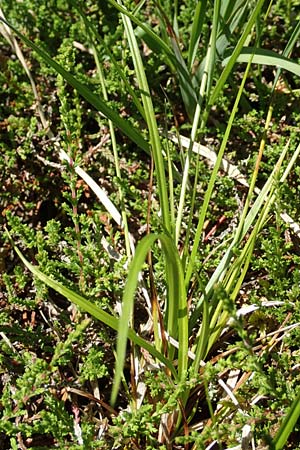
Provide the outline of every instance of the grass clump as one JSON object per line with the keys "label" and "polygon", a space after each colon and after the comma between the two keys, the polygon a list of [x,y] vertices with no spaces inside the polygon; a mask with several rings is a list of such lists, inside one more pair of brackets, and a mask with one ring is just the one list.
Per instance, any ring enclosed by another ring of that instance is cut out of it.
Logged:
{"label": "grass clump", "polygon": [[[1,296],[2,380],[0,432],[4,448],[135,448],[150,449],[246,448],[257,445],[278,449],[290,444],[297,448],[298,392],[297,306],[299,267],[297,254],[299,228],[296,222],[297,165],[300,149],[293,112],[286,127],[287,105],[292,105],[297,95],[299,68],[295,61],[300,28],[294,18],[295,7],[291,1],[288,9],[263,2],[226,1],[174,3],[109,1],[105,6],[72,2],[44,8],[43,2],[36,2],[36,23],[31,9],[20,15],[27,1],[2,12],[1,31],[5,48],[5,71],[1,75],[9,89],[3,110],[6,133],[2,146],[0,165],[8,170],[3,174],[1,263]],[[277,31],[267,25],[275,18],[289,25],[287,34],[278,36],[278,46],[271,43]],[[49,38],[43,32],[51,23]],[[280,95],[287,95],[288,101],[280,101]]]}

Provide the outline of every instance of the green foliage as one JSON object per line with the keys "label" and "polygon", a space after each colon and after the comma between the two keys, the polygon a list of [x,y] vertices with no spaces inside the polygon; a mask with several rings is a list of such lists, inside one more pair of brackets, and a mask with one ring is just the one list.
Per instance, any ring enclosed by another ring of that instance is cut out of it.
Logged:
{"label": "green foliage", "polygon": [[[295,2],[273,4],[242,1],[156,2],[48,2],[6,2],[4,12],[20,41],[26,62],[33,75],[48,123],[46,127],[37,109],[31,83],[5,37],[0,79],[6,90],[0,93],[0,111],[5,134],[0,143],[1,211],[0,226],[10,230],[0,241],[1,358],[0,435],[5,447],[39,448],[39,436],[48,447],[77,449],[120,448],[137,449],[205,448],[214,441],[225,448],[240,445],[243,427],[250,424],[256,444],[270,443],[277,450],[285,445],[299,417],[297,392],[299,353],[295,344],[299,339],[298,327],[284,329],[300,321],[298,236],[289,234],[283,212],[298,218],[298,89],[297,40],[299,33]],[[195,140],[211,143],[218,156],[208,164],[192,151]],[[269,67],[283,67],[284,83],[293,94],[273,89]],[[222,160],[226,155],[247,177],[250,189],[239,185]],[[186,150],[168,141],[169,130],[191,136]],[[224,387],[234,373],[238,373],[231,396]],[[25,267],[16,259],[13,246]],[[98,320],[86,319],[86,312]],[[279,429],[275,437],[270,428]],[[285,145],[291,137],[290,149]]]}
{"label": "green foliage", "polygon": [[104,363],[105,359],[104,358],[104,352],[100,350],[95,348],[91,348],[87,356],[83,362],[80,368],[79,380],[83,383],[90,380],[93,381],[108,375],[108,371],[106,366]]}
{"label": "green foliage", "polygon": [[155,440],[151,437],[156,434],[159,421],[159,417],[155,417],[153,414],[153,409],[152,405],[142,405],[138,410],[131,413],[125,411],[115,419],[114,424],[111,430],[114,441],[114,446],[126,446],[133,438],[137,443],[137,445],[142,445],[145,441],[145,448],[150,445],[155,445]]}

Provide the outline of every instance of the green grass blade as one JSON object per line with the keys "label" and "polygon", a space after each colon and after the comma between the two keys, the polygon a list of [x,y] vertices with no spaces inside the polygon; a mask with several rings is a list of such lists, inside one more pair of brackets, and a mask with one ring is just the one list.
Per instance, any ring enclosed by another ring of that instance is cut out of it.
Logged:
{"label": "green grass blade", "polygon": [[[148,27],[130,12],[123,7],[118,1],[118,3],[114,0],[107,0],[134,23],[139,27],[135,31],[135,35],[144,40],[150,48],[158,54],[163,53],[162,57],[169,66],[171,70],[177,74],[182,94],[187,110],[190,114],[191,119],[193,114],[197,100],[197,95],[194,89],[191,76],[182,55],[176,40],[176,36],[170,36],[171,42],[171,46],[167,45],[167,43],[156,34]],[[171,51],[171,47],[173,47],[173,51]]]}
{"label": "green grass blade", "polygon": [[[149,47],[157,52],[161,52],[164,53],[166,57],[174,61],[174,56],[170,50],[169,46],[154,32],[146,25],[133,14],[129,11],[123,6],[114,0],[109,0],[107,1],[123,14],[125,15],[142,30],[144,31],[147,40],[147,44],[150,44]],[[138,33],[140,36],[140,32],[138,29]]]}
{"label": "green grass blade", "polygon": [[[137,289],[139,273],[141,272],[148,254],[155,242],[159,240],[161,243],[166,263],[171,274],[170,279],[174,281],[168,285],[169,294],[168,298],[172,298],[172,304],[169,313],[169,321],[167,328],[168,334],[176,339],[179,334],[179,345],[178,370],[179,376],[183,376],[187,370],[188,338],[188,325],[186,299],[184,285],[184,279],[178,254],[173,242],[172,238],[165,234],[149,234],[142,239],[136,248],[136,252],[129,268],[128,276],[124,290],[122,306],[122,313],[119,322],[117,342],[117,359],[115,377],[115,384],[112,391],[112,405],[115,402],[121,377],[126,354],[126,348],[128,335],[129,325],[133,309],[135,294]],[[173,347],[170,347],[168,356],[169,362],[173,354]]]}
{"label": "green grass blade", "polygon": [[[247,48],[243,48],[236,60],[236,62],[244,62],[248,63],[250,59],[254,52],[252,63],[257,64],[276,66],[283,69],[287,70],[295,75],[300,76],[300,65],[297,63],[284,56],[280,55],[273,51],[259,48],[245,47]],[[223,60],[223,65],[225,65],[230,61],[230,57]]]}
{"label": "green grass blade", "polygon": [[179,45],[175,37],[170,36],[171,42],[175,57],[176,57],[176,66],[179,84],[180,89],[183,102],[184,102],[185,108],[190,120],[192,121],[196,106],[197,102],[197,94],[192,82],[192,78],[189,73]]}
{"label": "green grass blade", "polygon": [[[221,2],[217,0],[214,3],[213,19],[210,39],[205,60],[205,67],[200,86],[199,95],[194,114],[192,126],[190,142],[184,166],[180,196],[179,201],[178,212],[175,229],[175,235],[176,243],[178,242],[181,229],[187,187],[189,179],[190,165],[194,143],[196,139],[204,97],[209,98],[215,68],[216,50],[216,40],[219,23]],[[192,197],[188,223],[191,224],[194,213],[195,198],[197,190],[197,186],[198,174],[197,169],[199,166],[199,157],[198,155],[196,165],[196,175],[193,188]],[[187,254],[186,250],[189,245],[190,226],[189,224],[184,243],[185,250],[184,253]]]}
{"label": "green grass blade", "polygon": [[[270,210],[276,199],[275,190],[277,186],[279,173],[283,160],[287,153],[288,145],[283,151],[274,169],[269,186],[270,188],[263,198],[263,203],[260,214],[256,221],[253,229],[239,256],[233,262],[231,257],[227,260],[229,264],[225,266],[225,271],[222,276],[222,286],[224,290],[234,303],[249,266],[257,234],[261,231],[266,221]],[[226,324],[229,316],[228,311],[223,309],[223,303],[222,299],[218,299],[217,307],[210,301],[210,315],[211,313],[210,323],[211,331],[209,335],[209,339],[206,351],[208,352],[216,341]],[[193,349],[196,355],[193,369],[197,372],[199,367],[197,364],[206,354],[199,354],[202,349],[202,330],[203,324],[198,333],[195,349]],[[299,146],[298,146],[280,180],[281,183],[284,182],[289,172],[299,153]],[[220,279],[215,281],[215,285],[220,283]],[[204,296],[203,301],[205,306],[206,300]],[[212,291],[210,298],[214,295]]]}
{"label": "green grass blade", "polygon": [[173,53],[170,49],[162,39],[160,40],[154,39],[152,30],[150,34],[148,34],[148,29],[146,32],[144,28],[138,27],[135,31],[135,35],[141,40],[145,41],[150,49],[157,54],[162,53],[161,57],[173,73],[175,73],[178,78],[180,88],[183,100],[189,114],[190,119],[192,119],[192,112],[195,108],[197,101],[197,94],[194,86],[193,85],[193,78],[190,73],[177,43],[171,38]]}
{"label": "green grass blade", "polygon": [[300,20],[299,20],[296,26],[293,30],[292,34],[289,40],[283,53],[284,56],[287,56],[292,52],[293,48],[295,45],[297,43],[300,32]]}
{"label": "green grass blade", "polygon": [[[277,173],[282,164],[283,161],[286,156],[288,150],[288,146],[286,146],[276,164],[270,176],[266,182],[263,188],[260,192],[252,207],[248,213],[243,225],[242,230],[237,236],[238,240],[234,239],[225,253],[218,266],[214,272],[205,288],[205,292],[201,297],[190,319],[190,328],[193,328],[200,315],[203,300],[205,295],[210,299],[215,285],[223,281],[232,258],[233,254],[233,250],[241,241],[248,232],[258,215],[261,208],[266,200],[274,182],[275,173]],[[300,144],[295,151],[288,166],[290,170],[297,157],[300,153]],[[281,177],[280,182],[284,182],[287,176],[287,171],[285,171],[283,176]]]}
{"label": "green grass blade", "polygon": [[195,11],[191,32],[188,53],[188,66],[190,72],[195,60],[203,25],[205,17],[206,8],[207,4],[207,0],[202,1],[198,1]]}
{"label": "green grass blade", "polygon": [[210,109],[215,103],[219,94],[223,88],[226,81],[231,72],[242,49],[247,39],[251,33],[251,30],[256,20],[265,1],[266,0],[258,0],[251,14],[240,38],[219,79],[209,99],[208,105],[206,109],[206,116]]}
{"label": "green grass blade", "polygon": [[238,27],[242,29],[243,23],[245,20],[245,15],[247,11],[247,2],[244,0],[231,0],[227,1],[221,1],[221,19],[220,30],[218,35],[217,44],[217,50],[219,57],[223,57],[225,51],[232,40],[235,31]]}
{"label": "green grass blade", "polygon": [[203,205],[202,205],[198,222],[195,235],[190,258],[188,262],[185,278],[186,286],[188,286],[193,272],[197,254],[199,246],[204,223],[208,207],[218,173],[223,157],[227,144],[235,116],[247,77],[250,65],[248,64],[240,87],[234,104],[230,116],[218,154],[209,182],[204,198]]}
{"label": "green grass blade", "polygon": [[[256,221],[253,229],[239,256],[231,263],[227,271],[226,276],[222,284],[228,296],[230,296],[231,302],[234,303],[239,292],[247,272],[253,252],[256,239],[258,234],[261,230],[266,222],[271,207],[274,201],[274,193],[276,186],[276,182],[274,178],[271,191],[265,199],[265,202],[259,216]],[[211,320],[212,328],[209,338],[207,351],[209,351],[213,345],[218,339],[228,320],[229,316],[228,310],[224,309],[221,315],[220,314],[223,308],[223,301],[219,299],[217,308],[212,311],[213,315]]]}
{"label": "green grass blade", "polygon": [[[297,42],[299,37],[300,31],[300,21],[299,21],[294,29],[292,34],[282,54],[283,56],[288,57],[292,52],[294,46]],[[273,90],[275,89],[275,88],[281,73],[281,68],[278,68],[275,78],[274,77]]]}
{"label": "green grass blade", "polygon": [[174,3],[174,7],[173,24],[173,28],[175,32],[177,37],[179,36],[178,16],[179,12],[178,4],[178,0],[175,0]]}
{"label": "green grass blade", "polygon": [[[193,117],[192,129],[191,132],[190,143],[184,164],[178,210],[175,228],[175,242],[178,243],[182,225],[182,221],[184,209],[186,193],[189,180],[189,176],[191,159],[193,146],[196,139],[199,124],[203,101],[205,96],[205,92],[208,93],[214,69],[215,51],[216,38],[220,5],[220,1],[216,0],[214,10],[212,29],[209,43],[205,60],[205,67],[199,91],[198,99]],[[192,217],[193,212],[191,209],[190,213],[190,217]],[[196,187],[194,183],[194,192]]]}
{"label": "green grass blade", "polygon": [[4,23],[8,25],[23,42],[34,51],[51,67],[58,73],[74,88],[75,88],[82,97],[114,123],[117,127],[142,149],[149,152],[149,146],[139,131],[132,126],[129,122],[120,117],[118,113],[109,107],[106,102],[99,97],[93,94],[91,90],[76,79],[71,73],[67,71],[53,59],[41,48],[32,42],[10,24],[0,18]]}
{"label": "green grass blade", "polygon": [[[159,16],[161,17],[160,24],[162,32],[165,37],[166,42],[170,42],[171,47],[172,47],[176,62],[175,63],[175,68],[177,73],[182,99],[184,103],[186,111],[191,121],[193,120],[193,115],[196,107],[197,101],[197,94],[194,88],[191,75],[188,69],[184,58],[183,57],[178,39],[178,35],[174,29],[160,2],[156,2],[157,7]],[[176,12],[174,12],[174,16],[176,16]]]}
{"label": "green grass blade", "polygon": [[[228,295],[230,295],[231,301],[234,302],[238,293],[247,271],[251,258],[257,234],[260,232],[266,222],[272,206],[276,200],[276,195],[275,190],[278,185],[279,172],[286,155],[289,148],[289,141],[280,156],[268,181],[259,196],[253,207],[255,211],[250,210],[246,219],[241,225],[243,231],[241,236],[237,229],[236,235],[240,242],[249,231],[250,226],[254,223],[254,227],[246,243],[239,256],[233,261],[231,257],[226,260],[230,265],[225,265],[223,274],[220,274],[220,279],[214,279],[216,285],[222,278],[222,284]],[[219,302],[216,309],[212,310],[213,314],[210,320],[212,330],[210,334],[207,350],[208,351],[218,338],[228,319],[228,312],[224,310],[221,315],[222,308],[222,302]],[[287,177],[300,154],[300,145],[298,145],[279,180],[280,184],[284,183]],[[199,348],[201,345],[201,329],[199,332]],[[255,222],[254,221],[258,213],[258,204],[261,211]],[[198,355],[198,347],[195,360],[199,360]]]}
{"label": "green grass blade", "polygon": [[196,352],[195,359],[193,363],[193,370],[195,374],[198,372],[201,362],[205,357],[207,353],[207,347],[210,336],[210,326],[209,309],[208,300],[204,297],[202,305],[202,320],[199,332],[199,337]]}
{"label": "green grass blade", "polygon": [[300,389],[297,395],[291,406],[280,427],[274,439],[271,444],[270,448],[273,450],[280,450],[284,449],[286,443],[298,420],[300,416]]}
{"label": "green grass blade", "polygon": [[179,345],[178,360],[178,370],[179,378],[183,379],[186,374],[188,359],[188,319],[187,302],[182,264],[179,254],[172,238],[164,234],[159,236],[164,253],[169,274],[168,279],[168,290],[169,288],[167,315],[167,330],[170,336],[176,339],[178,338]]}
{"label": "green grass blade", "polygon": [[207,97],[210,98],[210,92],[213,80],[213,77],[215,69],[215,63],[217,55],[216,54],[216,50],[217,34],[220,21],[220,16],[221,0],[215,0],[214,5],[213,21],[212,26],[210,45],[211,48],[209,60],[209,66],[207,84],[206,89]]}
{"label": "green grass blade", "polygon": [[134,303],[135,295],[137,289],[139,273],[141,272],[149,251],[156,240],[158,236],[150,234],[141,240],[138,245],[133,259],[129,267],[128,277],[125,286],[123,295],[121,315],[119,320],[117,342],[116,357],[115,380],[111,395],[111,403],[115,404],[123,371],[124,362],[125,362],[129,325],[132,315]]}
{"label": "green grass blade", "polygon": [[171,232],[171,226],[169,204],[167,185],[165,171],[165,166],[160,138],[154,111],[151,94],[149,88],[139,48],[130,18],[126,14],[122,14],[122,17],[133,61],[139,88],[141,92],[142,101],[143,105],[150,138],[150,143],[154,161],[157,180],[160,203],[162,214],[163,225],[168,232]]}
{"label": "green grass blade", "polygon": [[[244,0],[231,0],[229,1],[222,1],[221,4],[220,15],[220,19],[218,25],[218,33],[216,45],[216,49],[218,57],[218,60],[222,60],[224,58],[224,54],[230,43],[232,43],[235,31],[237,29],[239,30],[243,28],[247,11],[247,2]],[[197,80],[198,85],[203,76],[205,64],[205,57],[195,72],[194,78]]]}

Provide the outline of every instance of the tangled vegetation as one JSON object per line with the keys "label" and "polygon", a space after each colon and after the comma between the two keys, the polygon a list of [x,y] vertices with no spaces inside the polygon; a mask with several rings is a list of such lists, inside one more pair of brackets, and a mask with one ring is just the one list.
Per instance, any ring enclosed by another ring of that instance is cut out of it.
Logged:
{"label": "tangled vegetation", "polygon": [[299,448],[300,291],[299,165],[300,13],[298,0],[279,1],[219,0],[210,1],[110,0],[106,1],[8,0],[0,3],[0,82],[0,175],[1,179],[0,214],[0,450],[34,449],[120,449],[163,450]]}

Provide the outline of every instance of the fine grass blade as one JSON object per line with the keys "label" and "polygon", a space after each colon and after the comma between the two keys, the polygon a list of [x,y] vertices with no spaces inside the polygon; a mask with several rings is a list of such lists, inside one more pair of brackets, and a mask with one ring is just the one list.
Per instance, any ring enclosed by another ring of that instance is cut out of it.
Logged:
{"label": "fine grass blade", "polygon": [[247,1],[243,0],[229,0],[221,2],[221,21],[220,30],[217,41],[217,51],[220,58],[223,58],[224,53],[228,46],[233,40],[235,30],[242,27],[244,23],[245,19],[245,15],[247,12]]}
{"label": "fine grass blade", "polygon": [[[229,76],[233,69],[235,63],[244,46],[246,41],[250,37],[252,28],[256,20],[259,15],[265,0],[258,0],[246,24],[241,36],[222,73],[215,86],[209,99],[208,104],[206,110],[206,117],[208,114],[210,109],[215,103]],[[205,117],[204,124],[206,120]]]}
{"label": "fine grass blade", "polygon": [[[265,202],[252,230],[250,235],[239,255],[231,263],[227,270],[225,278],[222,285],[227,297],[230,298],[230,302],[233,306],[247,272],[250,263],[258,233],[261,231],[266,222],[272,205],[274,201],[274,192],[276,188],[276,180],[274,179],[271,191],[265,199]],[[229,317],[229,313],[228,309],[223,307],[224,304],[221,298],[218,302],[217,308],[211,308],[212,317],[211,320],[211,331],[207,348],[207,351],[209,351],[220,335],[226,324]]]}
{"label": "fine grass blade", "polygon": [[81,96],[111,121],[134,142],[141,148],[147,152],[149,152],[149,146],[143,137],[141,133],[128,122],[120,117],[118,113],[108,106],[104,100],[92,93],[90,89],[75,78],[71,73],[66,70],[52,58],[43,49],[32,42],[15,28],[0,17],[0,20],[11,28],[15,33],[24,43],[38,54],[43,60],[66,80],[72,87],[76,89]]}
{"label": "fine grass blade", "polygon": [[[299,20],[282,54],[282,56],[289,57],[289,56],[292,52],[293,48],[296,44],[298,40],[300,32],[300,22]],[[274,77],[273,90],[275,89],[275,88],[281,73],[281,68],[278,68],[275,78]]]}
{"label": "fine grass blade", "polygon": [[197,102],[197,96],[196,91],[193,85],[192,80],[185,62],[181,52],[180,47],[175,37],[172,36],[170,37],[172,46],[177,63],[176,65],[179,84],[182,99],[184,103],[186,111],[190,119],[192,122]]}
{"label": "fine grass blade", "polygon": [[298,390],[298,393],[290,408],[274,438],[270,446],[271,450],[280,450],[284,449],[287,441],[297,422],[300,416],[300,390]]}
{"label": "fine grass blade", "polygon": [[233,123],[235,116],[247,77],[250,66],[249,63],[246,70],[234,104],[230,116],[218,154],[209,182],[204,198],[203,205],[202,205],[193,243],[190,258],[188,262],[185,278],[186,286],[188,286],[190,282],[192,276],[197,255],[199,246],[204,223],[208,207],[213,191],[214,186],[217,178],[218,173],[227,144]]}
{"label": "fine grass blade", "polygon": [[[151,95],[146,76],[139,48],[133,28],[131,20],[129,16],[122,13],[122,18],[131,53],[139,88],[141,92],[142,103],[144,108],[145,116],[149,132],[150,144],[155,166],[160,204],[162,215],[162,219],[164,227],[168,232],[171,232],[171,226],[169,204],[167,185],[161,140],[159,134]],[[122,2],[118,1],[119,5]]]}
{"label": "fine grass blade", "polygon": [[[192,119],[192,112],[195,108],[197,100],[197,95],[192,82],[192,78],[179,48],[175,35],[170,35],[170,43],[169,45],[133,14],[127,10],[120,3],[113,0],[107,0],[123,14],[128,17],[131,21],[137,25],[137,28],[134,33],[141,39],[143,39],[151,49],[157,54],[161,53],[161,56],[169,66],[172,72],[177,74],[183,98],[191,119]],[[170,32],[172,30],[166,25],[166,26]]]}
{"label": "fine grass blade", "polygon": [[[185,61],[183,57],[178,38],[178,35],[174,29],[169,19],[159,1],[156,2],[158,13],[160,17],[160,25],[161,31],[166,41],[171,46],[169,47],[173,49],[173,53],[176,59],[175,68],[177,72],[178,80],[182,99],[184,103],[186,111],[191,121],[192,121],[197,102],[197,94],[192,82],[192,78]],[[174,16],[176,16],[176,12],[174,12]]]}
{"label": "fine grass blade", "polygon": [[151,29],[140,20],[133,14],[129,11],[121,4],[114,0],[109,0],[107,1],[123,14],[125,15],[134,23],[141,29],[142,29],[147,37],[148,41],[153,44],[149,48],[154,49],[158,52],[164,53],[166,57],[171,59],[173,63],[175,60],[174,56],[171,51],[168,45]]}
{"label": "fine grass blade", "polygon": [[[236,62],[248,62],[253,54],[252,63],[257,64],[276,66],[283,69],[287,70],[295,75],[300,76],[300,65],[297,63],[284,56],[280,55],[273,51],[259,48],[246,47],[242,49],[242,50],[238,57],[237,56]],[[223,65],[226,66],[229,61],[230,57],[223,60]]]}
{"label": "fine grass blade", "polygon": [[[193,350],[196,356],[193,366],[196,373],[201,362],[214,344],[227,323],[229,313],[223,306],[222,295],[218,299],[217,285],[222,288],[220,295],[223,291],[233,304],[247,272],[257,235],[261,230],[265,223],[271,207],[275,201],[276,197],[274,193],[278,182],[278,176],[283,160],[287,153],[288,145],[287,145],[280,156],[279,160],[275,167],[271,177],[268,181],[268,189],[261,198],[260,202],[261,210],[249,237],[239,255],[233,259],[234,255],[232,251],[233,247],[238,248],[238,246],[248,231],[249,227],[247,225],[247,231],[242,233],[236,232],[238,241],[234,241],[230,247],[231,251],[226,260],[222,271],[218,271],[220,264],[216,271],[219,277],[214,278],[214,284],[209,291],[205,289],[206,295],[210,300],[210,307],[209,321],[211,330],[209,336],[206,348],[203,344],[203,328],[206,327],[207,315],[203,314],[202,324],[197,336],[195,348]],[[280,182],[285,181],[286,177],[292,166],[291,162],[280,179]],[[299,153],[299,148],[297,148],[291,160],[294,162],[296,157]],[[205,308],[207,300],[204,293],[202,301],[203,308]],[[194,317],[190,322],[194,322]],[[217,293],[214,301],[215,292]],[[244,223],[245,224],[250,213]]]}
{"label": "fine grass blade", "polygon": [[[182,222],[184,210],[186,193],[189,180],[193,144],[195,142],[200,120],[203,101],[206,93],[208,96],[211,85],[212,77],[214,70],[214,66],[216,47],[216,40],[220,7],[220,0],[216,0],[214,9],[213,20],[210,39],[205,60],[205,68],[199,91],[198,100],[193,119],[189,148],[185,159],[179,200],[178,211],[175,228],[175,242],[178,243],[180,234],[182,227]],[[190,218],[193,214],[193,208],[190,209]],[[195,179],[194,188],[194,194],[196,191],[196,181]]]}
{"label": "fine grass blade", "polygon": [[[249,211],[242,227],[242,231],[236,234],[236,237],[230,245],[205,288],[204,292],[190,318],[189,325],[191,330],[195,325],[201,314],[202,306],[204,299],[208,298],[212,298],[215,286],[216,286],[223,282],[228,272],[228,268],[232,265],[232,258],[234,255],[234,249],[238,247],[239,244],[245,236],[256,219],[267,198],[269,198],[269,193],[273,186],[276,179],[276,176],[286,156],[289,146],[290,145],[286,145],[279,158],[270,176],[258,196],[252,207]],[[285,182],[289,172],[300,154],[300,145],[298,145],[293,154],[286,169],[278,182],[282,183]],[[274,202],[276,198],[274,194],[270,199],[270,207]]]}
{"label": "fine grass blade", "polygon": [[188,54],[188,68],[190,72],[194,64],[199,43],[203,25],[204,21],[207,4],[207,0],[202,1],[198,1],[195,11],[192,26],[189,45]]}

